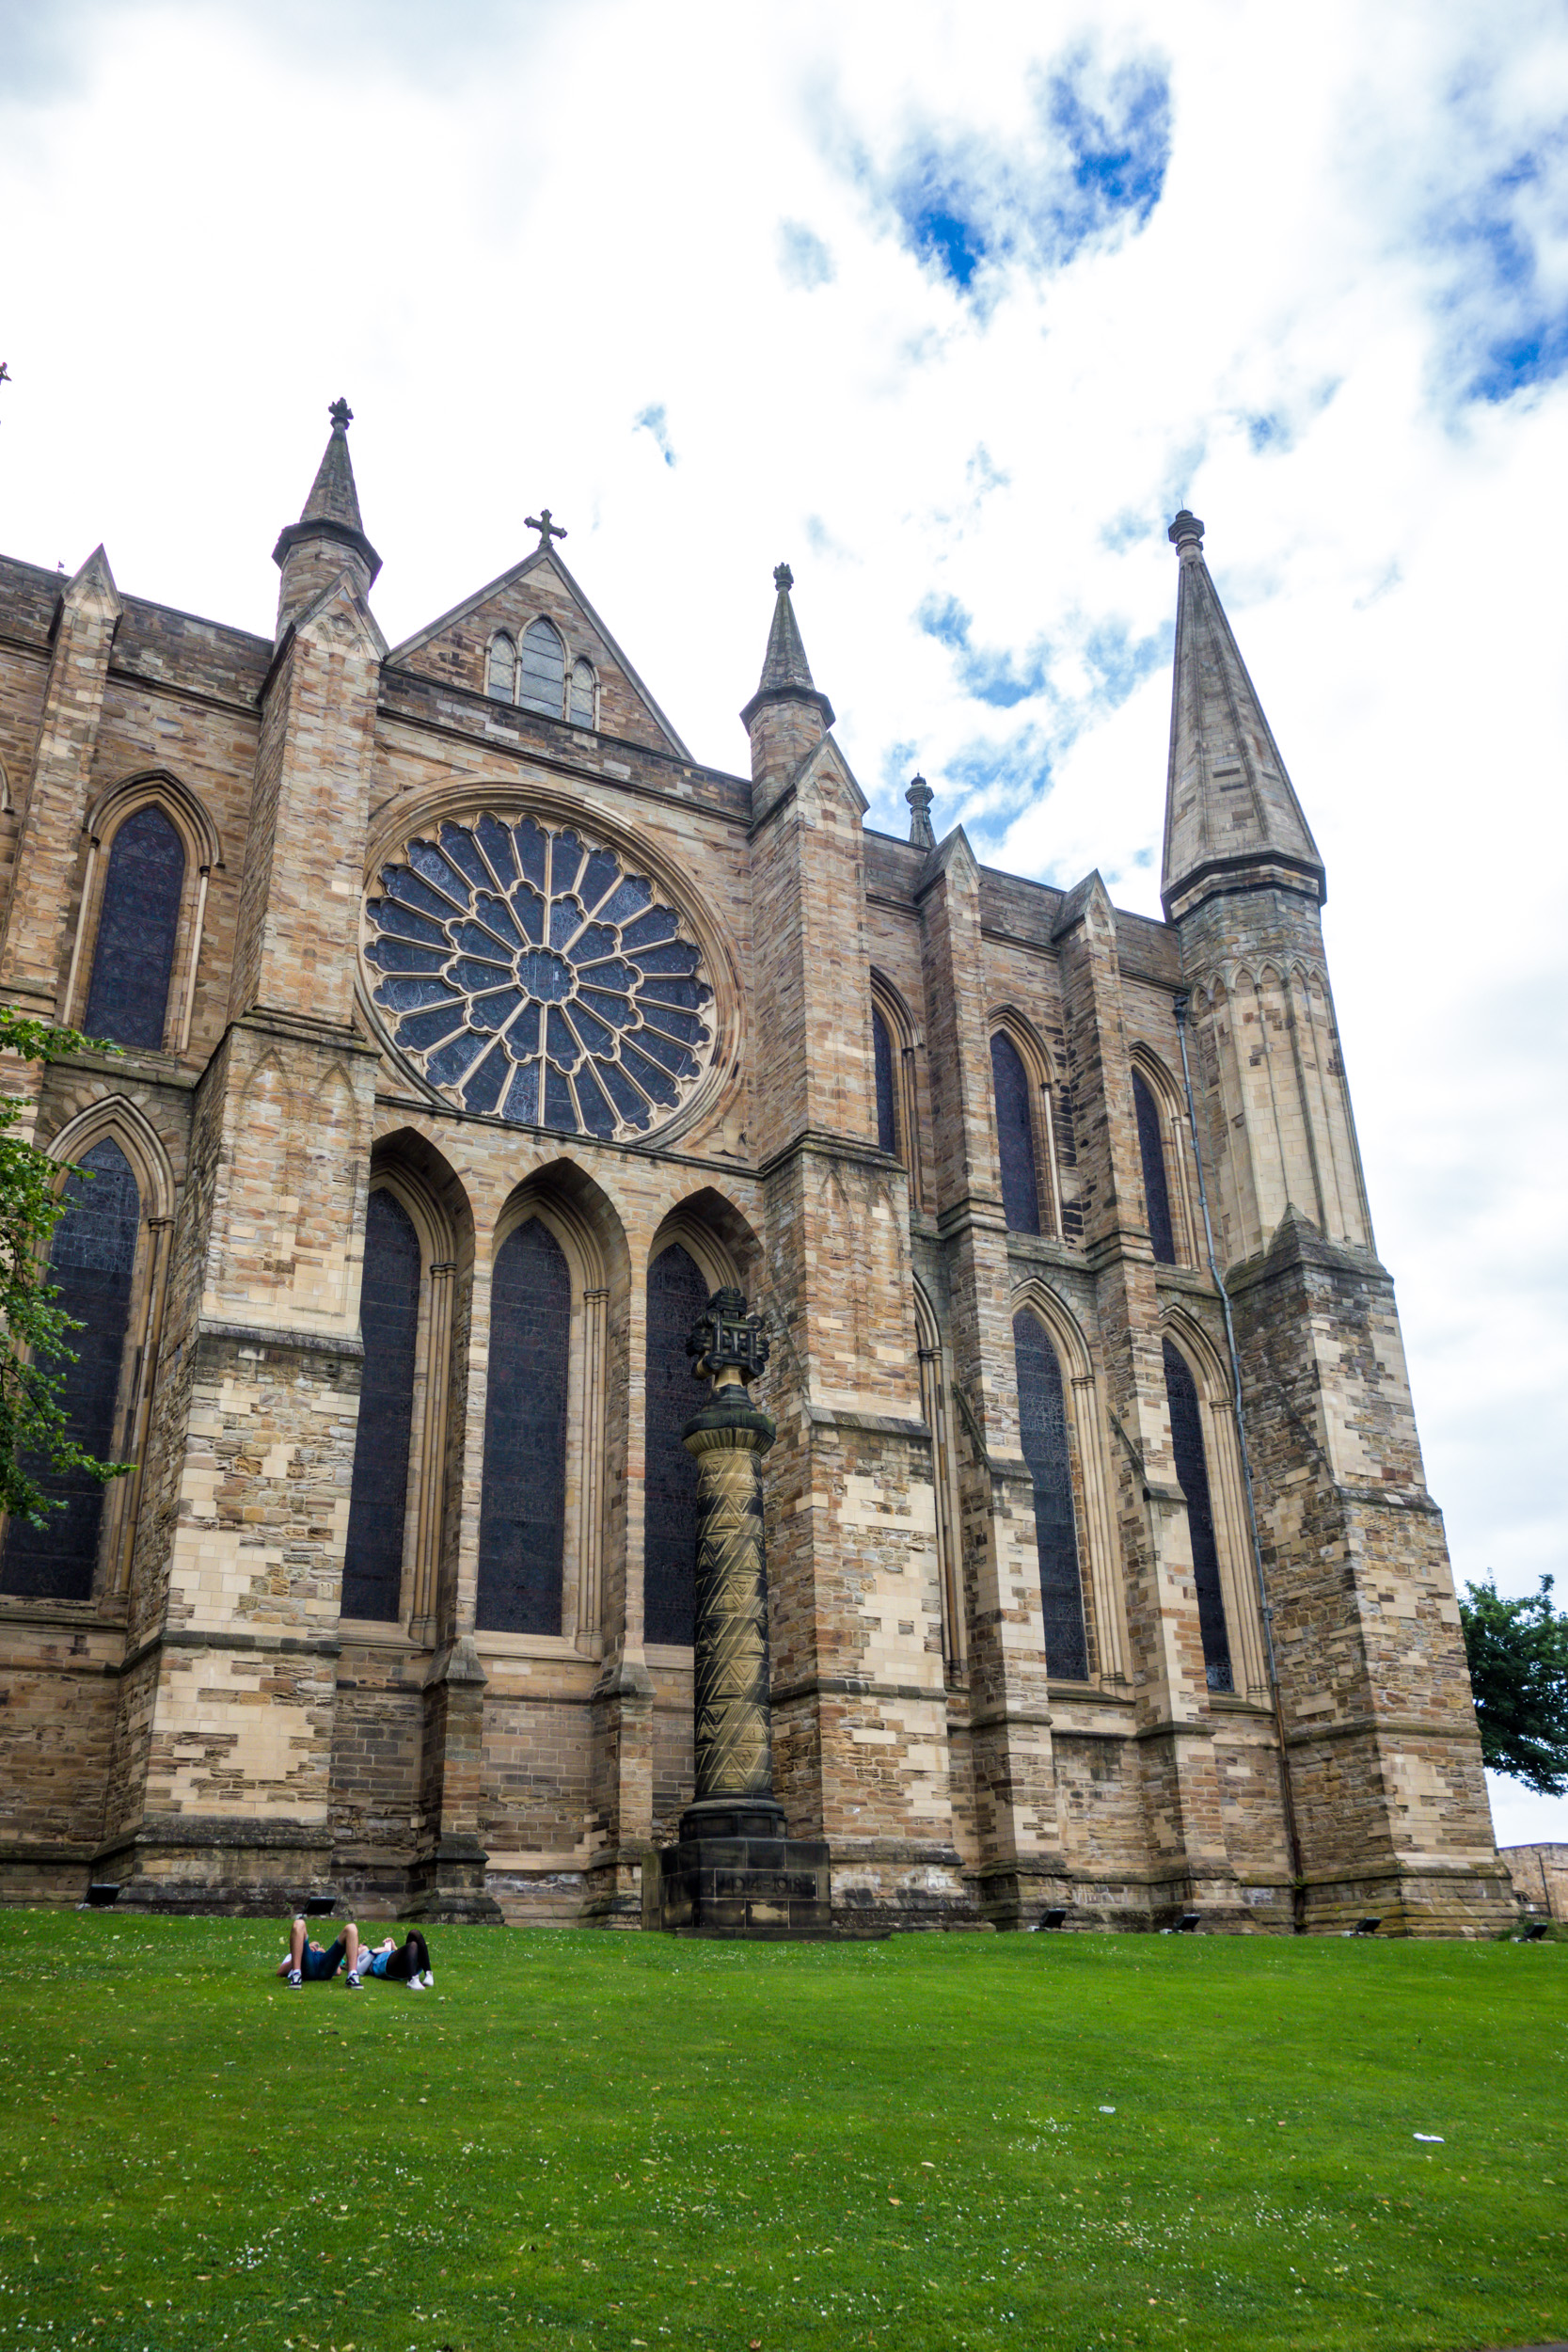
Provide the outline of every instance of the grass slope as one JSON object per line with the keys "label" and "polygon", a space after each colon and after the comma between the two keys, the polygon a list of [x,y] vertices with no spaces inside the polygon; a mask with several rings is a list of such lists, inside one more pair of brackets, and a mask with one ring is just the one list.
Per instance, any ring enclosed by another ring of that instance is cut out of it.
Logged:
{"label": "grass slope", "polygon": [[1407,2347],[1432,2352],[1568,2335],[1568,1947],[1101,1936],[911,1937],[878,1946],[741,1947],[608,1932],[435,1931],[436,1990],[287,1988],[267,1973],[283,1935],[264,1923],[1,1912],[0,2346],[74,2344],[155,2352],[254,2344],[376,2352],[528,2345],[784,2352],[874,2344],[916,2352],[994,2346]]}

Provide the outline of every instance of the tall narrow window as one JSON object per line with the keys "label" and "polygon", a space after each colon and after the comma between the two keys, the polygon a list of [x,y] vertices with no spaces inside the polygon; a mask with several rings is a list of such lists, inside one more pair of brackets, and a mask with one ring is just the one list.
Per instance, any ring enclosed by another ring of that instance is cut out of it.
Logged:
{"label": "tall narrow window", "polygon": [[566,1477],[566,1412],[571,1305],[568,1265],[557,1241],[541,1220],[533,1217],[512,1233],[497,1254],[492,1281],[492,1311],[480,1534],[477,1623],[485,1629],[541,1634],[562,1631]]}
{"label": "tall narrow window", "polygon": [[519,649],[516,702],[523,707],[560,719],[562,715],[565,650],[559,633],[547,620],[541,618],[532,623],[523,636]]}
{"label": "tall narrow window", "polygon": [[1006,1224],[1010,1231],[1038,1235],[1040,1230],[1038,1184],[1029,1079],[1020,1053],[1004,1032],[993,1034],[990,1045]]}
{"label": "tall narrow window", "polygon": [[1209,1689],[1230,1692],[1233,1682],[1199,1406],[1194,1375],[1180,1352],[1167,1340],[1162,1346],[1177,1478],[1186,1498],[1200,1628]]}
{"label": "tall narrow window", "polygon": [[516,664],[515,648],[510,636],[502,631],[492,638],[488,651],[486,680],[486,693],[492,697],[510,703],[515,699]]}
{"label": "tall narrow window", "polygon": [[1037,1317],[1026,1311],[1016,1315],[1013,1327],[1018,1382],[1022,1448],[1032,1475],[1048,1672],[1058,1678],[1086,1680],[1088,1666],[1063,1382],[1056,1352]]}
{"label": "tall narrow window", "polygon": [[361,1333],[365,1350],[354,1464],[342,1595],[343,1615],[395,1623],[400,1612],[420,1281],[420,1249],[406,1210],[388,1190],[372,1191],[368,1204],[361,1306]]}
{"label": "tall narrow window", "polygon": [[896,1157],[899,1152],[895,1101],[894,1049],[888,1024],[880,1011],[874,1007],[872,1013],[878,1140],[880,1150]]}
{"label": "tall narrow window", "polygon": [[1156,1262],[1175,1265],[1177,1260],[1159,1107],[1152,1089],[1140,1073],[1134,1070],[1132,1081],[1136,1118],[1149,1235]]}
{"label": "tall narrow window", "polygon": [[594,723],[594,675],[592,665],[585,660],[579,659],[574,664],[571,675],[568,715],[573,725],[592,728]]}
{"label": "tall narrow window", "polygon": [[162,1048],[184,875],[184,850],[177,830],[161,808],[148,804],[125,820],[114,836],[104,884],[84,1027],[88,1034],[107,1038],[121,1045],[155,1051]]}
{"label": "tall narrow window", "polygon": [[648,1279],[644,1503],[644,1598],[646,1640],[688,1646],[694,1640],[694,1574],[697,1482],[696,1464],[681,1441],[681,1430],[702,1401],[702,1391],[692,1378],[685,1343],[707,1302],[707,1284],[686,1249],[673,1244],[653,1263]]}
{"label": "tall narrow window", "polygon": [[[115,1459],[116,1408],[124,1359],[141,1205],[134,1173],[119,1145],[107,1137],[80,1157],[91,1182],[72,1177],[66,1187],[71,1208],[54,1232],[49,1277],[59,1292],[57,1305],[84,1327],[69,1335],[76,1360],[66,1367],[62,1395],[68,1435],[98,1459]],[[83,1472],[47,1473],[36,1460],[27,1466],[44,1493],[65,1506],[50,1513],[41,1528],[15,1518],[9,1528],[0,1585],[8,1594],[65,1600],[90,1599],[105,1490]]]}

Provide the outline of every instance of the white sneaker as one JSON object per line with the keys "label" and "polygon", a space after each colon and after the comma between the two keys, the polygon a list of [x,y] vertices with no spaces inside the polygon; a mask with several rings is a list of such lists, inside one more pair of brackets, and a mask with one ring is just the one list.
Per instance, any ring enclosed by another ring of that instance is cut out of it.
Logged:
{"label": "white sneaker", "polygon": [[418,1991],[423,1989],[423,1985],[420,1977],[416,1975],[407,1979],[407,1989],[411,1991]]}
{"label": "white sneaker", "polygon": [[434,1978],[432,1972],[426,1968],[420,1980],[424,1989],[434,1989]]}

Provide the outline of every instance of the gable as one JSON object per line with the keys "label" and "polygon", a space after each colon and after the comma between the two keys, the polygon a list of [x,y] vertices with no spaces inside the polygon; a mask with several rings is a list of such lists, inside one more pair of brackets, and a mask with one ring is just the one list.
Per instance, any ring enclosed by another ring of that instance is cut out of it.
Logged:
{"label": "gable", "polygon": [[[502,630],[517,644],[531,623],[544,616],[563,640],[568,676],[575,661],[584,658],[593,665],[597,691],[597,732],[688,760],[691,755],[555,550],[538,549],[503,576],[391,651],[390,663],[482,695],[487,693],[488,656],[492,639]],[[578,733],[562,721],[564,733]]]}

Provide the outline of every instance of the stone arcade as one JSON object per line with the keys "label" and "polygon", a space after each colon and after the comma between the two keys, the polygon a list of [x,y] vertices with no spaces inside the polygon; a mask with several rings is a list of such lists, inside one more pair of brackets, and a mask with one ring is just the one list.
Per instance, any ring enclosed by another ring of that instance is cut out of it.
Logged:
{"label": "stone arcade", "polygon": [[[95,1171],[54,1249],[66,1300],[89,1325],[70,1391],[77,1429],[136,1473],[4,1540],[1,1884],[8,1900],[77,1900],[91,1877],[152,1908],[273,1911],[314,1885],[413,1915],[637,1924],[645,1860],[691,1804],[694,1464],[679,1437],[699,1404],[683,1343],[713,1291],[743,1289],[772,1341],[754,1395],[778,1430],[765,1461],[774,1788],[792,1836],[825,1848],[835,1921],[879,1925],[1161,1924],[1188,1907],[1214,1925],[1330,1930],[1374,1910],[1395,1932],[1484,1931],[1513,1912],[1493,1842],[1441,1519],[1425,1488],[1390,1280],[1375,1255],[1320,931],[1324,869],[1183,514],[1162,923],[1114,909],[1096,873],[1066,893],[979,866],[961,829],[936,842],[919,779],[908,841],[873,831],[807,661],[782,566],[743,776],[697,764],[570,573],[549,516],[517,566],[390,651],[368,603],[379,561],[363,529],[341,405],[303,516],[282,532],[275,642],[120,595],[102,548],[69,580],[20,561],[0,564],[5,999],[120,1042],[122,1054],[9,1073],[47,1150]],[[1233,1319],[1243,1417],[1205,1232],[1207,1207]]]}

